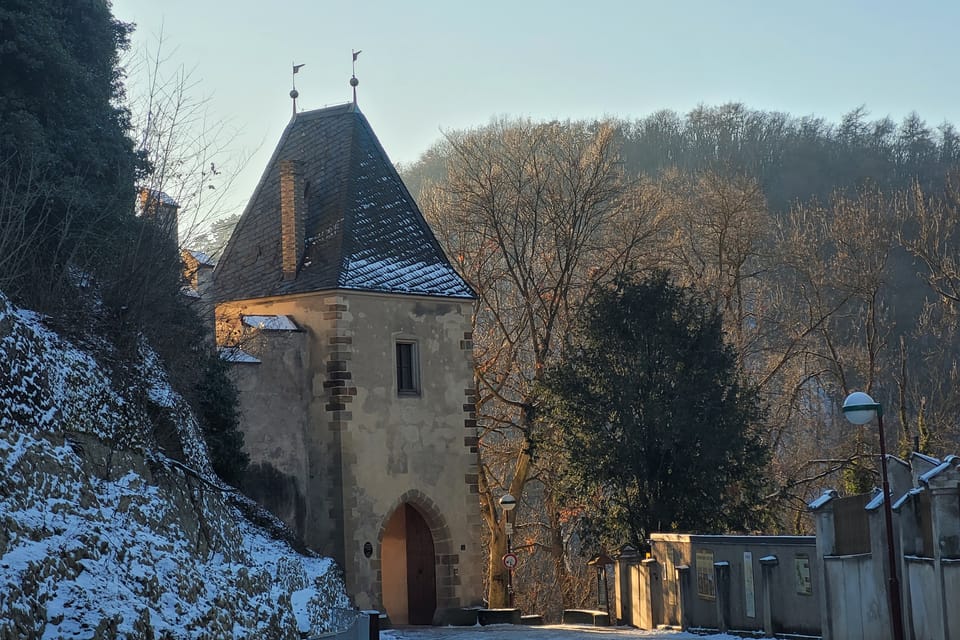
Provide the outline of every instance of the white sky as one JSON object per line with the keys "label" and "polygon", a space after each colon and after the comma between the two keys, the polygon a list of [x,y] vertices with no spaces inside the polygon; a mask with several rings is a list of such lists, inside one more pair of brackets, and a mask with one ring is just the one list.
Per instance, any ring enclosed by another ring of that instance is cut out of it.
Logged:
{"label": "white sky", "polygon": [[753,108],[824,117],[832,121],[863,103],[875,117],[890,116],[897,122],[914,109],[933,127],[945,120],[960,122],[960,83],[955,81],[960,45],[954,31],[960,22],[960,3],[930,0],[817,0],[786,2],[763,0],[591,0],[491,0],[470,3],[445,0],[273,0],[232,0],[113,0],[115,16],[138,25],[134,46],[150,42],[163,30],[173,60],[193,70],[199,92],[210,98],[210,114],[238,127],[237,153],[257,151],[235,188],[248,198],[290,114],[291,62],[307,64],[297,76],[300,108],[311,109],[350,100],[351,51],[358,48],[359,103],[393,162],[413,162],[446,130],[482,125],[498,114],[551,118],[640,117],[666,107],[683,113],[702,103],[712,105],[738,100]]}

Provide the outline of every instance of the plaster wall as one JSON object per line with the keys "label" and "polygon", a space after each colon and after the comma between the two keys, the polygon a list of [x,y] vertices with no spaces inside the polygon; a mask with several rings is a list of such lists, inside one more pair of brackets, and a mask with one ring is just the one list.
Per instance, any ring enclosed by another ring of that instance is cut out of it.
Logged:
{"label": "plaster wall", "polygon": [[[480,542],[481,528],[477,490],[477,443],[471,333],[472,301],[338,291],[225,304],[217,307],[218,341],[223,344],[241,337],[240,315],[289,315],[302,330],[286,344],[262,331],[249,350],[261,359],[261,365],[236,365],[237,377],[242,389],[243,427],[252,461],[264,461],[295,477],[306,501],[301,516],[292,518],[307,544],[337,559],[344,567],[348,591],[361,608],[382,609],[382,560],[391,543],[382,546],[387,520],[405,501],[414,505],[423,515],[432,532],[435,547],[438,609],[476,604],[482,599]],[[398,393],[395,356],[397,339],[417,344],[420,393],[410,395]],[[374,551],[368,558],[363,549],[368,542]]]}
{"label": "plaster wall", "polygon": [[306,334],[299,332],[261,332],[243,345],[250,353],[261,358],[261,363],[237,363],[231,371],[239,393],[241,428],[244,434],[244,447],[250,457],[250,465],[243,484],[245,492],[280,517],[302,538],[307,539],[308,507],[306,497],[310,490],[307,482],[309,465],[306,440],[309,418],[302,408],[309,398],[309,390],[304,381],[311,366]]}
{"label": "plaster wall", "polygon": [[[329,395],[327,366],[330,358],[349,359],[349,344],[331,344],[331,338],[337,334],[337,319],[324,296],[315,294],[220,304],[216,310],[218,344],[237,344],[260,360],[261,364],[239,364],[235,366],[240,384],[241,423],[251,463],[263,460],[273,463],[283,455],[295,460],[297,464],[276,467],[282,474],[293,473],[303,496],[303,506],[295,522],[289,519],[276,502],[265,496],[261,503],[292,526],[308,546],[341,562],[343,557],[343,525],[340,422],[325,410]],[[283,315],[292,317],[300,332],[249,331],[241,326],[242,315]],[[255,494],[263,479],[258,472],[249,480]],[[276,425],[288,425],[281,436]]]}
{"label": "plaster wall", "polygon": [[[361,550],[369,541],[376,549],[388,516],[409,497],[424,516],[433,533],[437,562],[437,608],[477,604],[481,598],[480,523],[476,481],[475,427],[470,426],[473,415],[473,374],[470,338],[472,303],[468,301],[352,293],[343,295],[353,339],[350,372],[358,393],[349,407],[349,427],[342,432],[344,472],[345,542],[345,566],[359,606],[380,606],[374,587],[379,579],[377,558],[365,558]],[[405,396],[397,390],[396,341],[414,341],[418,355],[419,393]]]}

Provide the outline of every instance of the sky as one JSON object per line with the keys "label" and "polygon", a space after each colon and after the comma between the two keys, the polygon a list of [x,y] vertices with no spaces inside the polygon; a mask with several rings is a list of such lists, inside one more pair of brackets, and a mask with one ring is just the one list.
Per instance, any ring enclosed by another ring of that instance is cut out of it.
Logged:
{"label": "sky", "polygon": [[946,120],[960,124],[960,83],[956,82],[960,43],[954,31],[960,20],[960,3],[943,0],[805,0],[589,0],[487,0],[469,3],[455,0],[237,0],[113,0],[114,16],[137,25],[133,48],[154,47],[162,33],[167,67],[181,65],[191,72],[197,96],[208,100],[208,116],[238,132],[230,146],[237,157],[250,156],[233,187],[248,198],[291,115],[291,64],[306,64],[297,75],[298,109],[308,110],[350,101],[351,53],[357,49],[358,103],[393,162],[412,163],[447,131],[482,126],[498,115],[544,119],[640,118],[663,108],[685,113],[697,106],[741,102],[752,108],[834,120],[863,104],[874,118],[889,116],[898,122],[915,110],[932,128]]}

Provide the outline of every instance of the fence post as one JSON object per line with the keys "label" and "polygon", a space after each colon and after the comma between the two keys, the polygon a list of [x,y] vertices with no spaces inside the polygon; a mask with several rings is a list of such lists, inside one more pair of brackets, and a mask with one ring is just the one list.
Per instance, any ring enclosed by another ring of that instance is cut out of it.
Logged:
{"label": "fence post", "polygon": [[771,555],[760,558],[761,570],[762,593],[763,609],[763,619],[764,637],[770,638],[774,637],[772,609],[773,597],[772,598],[773,580],[773,573],[778,564],[778,557]]}

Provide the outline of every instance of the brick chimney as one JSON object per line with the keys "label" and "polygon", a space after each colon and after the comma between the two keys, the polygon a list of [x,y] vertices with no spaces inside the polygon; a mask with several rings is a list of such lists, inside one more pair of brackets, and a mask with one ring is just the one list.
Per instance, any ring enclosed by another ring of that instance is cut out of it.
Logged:
{"label": "brick chimney", "polygon": [[179,245],[178,232],[178,213],[179,205],[168,195],[162,191],[145,188],[141,188],[139,194],[141,216],[151,220],[168,235],[175,244]]}
{"label": "brick chimney", "polygon": [[283,280],[295,280],[303,254],[305,241],[304,222],[305,215],[303,170],[300,162],[291,160],[280,161],[281,224],[282,264]]}

